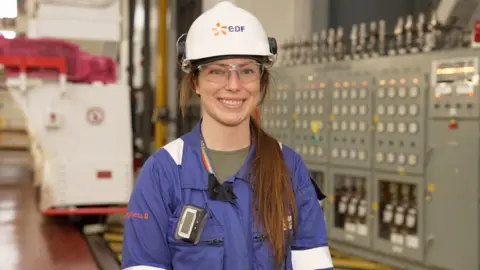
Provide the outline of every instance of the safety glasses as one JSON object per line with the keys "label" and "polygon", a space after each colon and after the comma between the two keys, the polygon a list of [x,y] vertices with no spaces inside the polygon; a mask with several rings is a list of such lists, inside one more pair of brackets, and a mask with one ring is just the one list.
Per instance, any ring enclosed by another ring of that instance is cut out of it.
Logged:
{"label": "safety glasses", "polygon": [[243,84],[247,84],[256,80],[258,80],[262,77],[264,70],[264,66],[256,62],[248,62],[246,63],[234,64],[214,63],[210,63],[197,66],[201,76],[211,82],[219,84],[227,84],[231,75],[232,71],[236,72],[240,82]]}

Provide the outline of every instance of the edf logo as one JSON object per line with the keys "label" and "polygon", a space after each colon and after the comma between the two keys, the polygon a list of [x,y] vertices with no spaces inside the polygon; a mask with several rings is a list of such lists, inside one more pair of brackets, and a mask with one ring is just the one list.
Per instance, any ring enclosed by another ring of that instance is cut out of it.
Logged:
{"label": "edf logo", "polygon": [[221,25],[221,23],[216,23],[215,27],[212,28],[212,30],[214,34],[214,36],[217,36],[221,34],[226,35],[228,31],[229,32],[233,32],[231,33],[238,32],[244,32],[245,30],[245,26],[229,26]]}

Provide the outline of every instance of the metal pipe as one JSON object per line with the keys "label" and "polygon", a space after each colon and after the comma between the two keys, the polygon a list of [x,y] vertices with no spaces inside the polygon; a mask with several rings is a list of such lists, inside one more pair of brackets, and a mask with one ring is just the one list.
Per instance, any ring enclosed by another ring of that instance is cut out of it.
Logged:
{"label": "metal pipe", "polygon": [[151,19],[151,0],[144,0],[144,13],[143,45],[142,50],[143,76],[143,83],[141,92],[143,96],[143,103],[144,109],[142,113],[142,129],[141,134],[143,146],[143,150],[144,158],[148,157],[152,151],[151,148],[152,136],[153,138],[152,129],[151,116],[153,112],[153,103],[151,102],[153,98],[153,90],[151,86],[151,71],[152,73],[151,64],[151,29],[150,25]]}
{"label": "metal pipe", "polygon": [[[157,55],[157,70],[156,89],[155,106],[157,110],[166,108],[167,90],[167,23],[166,19],[167,13],[167,0],[158,0],[157,12],[158,12],[158,30]],[[167,121],[155,121],[155,145],[156,149],[161,148],[166,143],[166,126],[168,123],[168,118]]]}

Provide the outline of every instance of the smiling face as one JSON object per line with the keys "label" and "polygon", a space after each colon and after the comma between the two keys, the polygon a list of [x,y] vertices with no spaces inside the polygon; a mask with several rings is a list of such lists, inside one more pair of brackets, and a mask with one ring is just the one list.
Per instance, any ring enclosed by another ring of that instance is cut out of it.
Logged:
{"label": "smiling face", "polygon": [[250,115],[258,104],[260,100],[261,77],[263,73],[263,67],[255,61],[251,59],[243,58],[245,59],[226,59],[213,62],[199,66],[199,72],[198,81],[195,91],[200,95],[204,113],[204,117],[209,117],[222,124],[228,126],[236,126],[249,119]]}

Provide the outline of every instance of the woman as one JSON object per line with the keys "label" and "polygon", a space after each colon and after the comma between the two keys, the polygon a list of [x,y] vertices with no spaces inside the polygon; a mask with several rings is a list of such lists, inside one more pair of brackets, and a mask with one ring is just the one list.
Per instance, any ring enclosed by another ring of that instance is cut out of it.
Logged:
{"label": "woman", "polygon": [[193,92],[200,96],[203,110],[202,120],[187,134],[163,147],[147,160],[142,169],[132,195],[125,225],[125,234],[123,246],[123,269],[136,270],[144,269],[204,270],[297,269],[304,270],[333,269],[327,242],[325,225],[316,190],[307,168],[299,155],[264,132],[250,116],[266,95],[269,88],[269,73],[267,68],[273,64],[276,54],[276,41],[266,36],[262,26],[254,16],[228,2],[221,2],[198,18],[192,25],[186,37],[180,38],[177,46],[179,58],[183,70],[187,73],[181,85],[181,104],[182,110]]}

